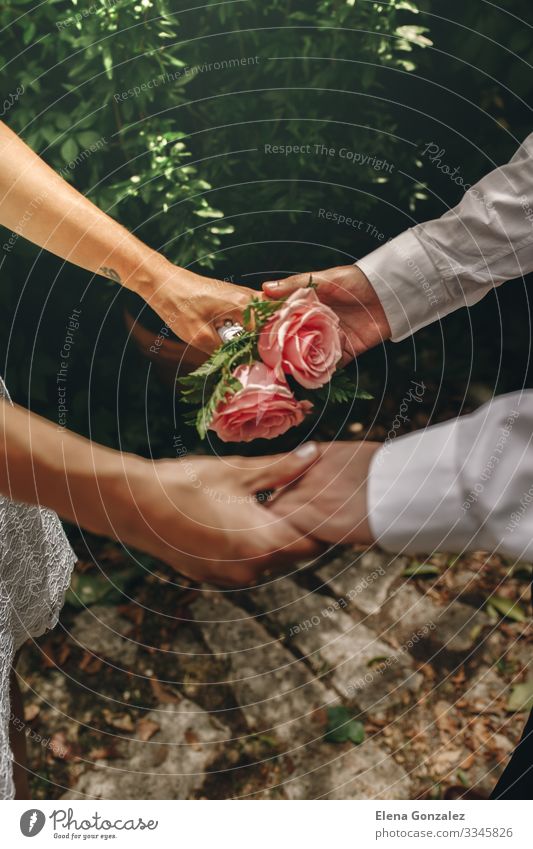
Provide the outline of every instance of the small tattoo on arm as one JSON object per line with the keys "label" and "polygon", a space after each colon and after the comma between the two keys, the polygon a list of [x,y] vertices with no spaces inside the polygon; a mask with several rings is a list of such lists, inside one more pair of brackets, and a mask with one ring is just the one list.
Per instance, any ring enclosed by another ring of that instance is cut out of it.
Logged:
{"label": "small tattoo on arm", "polygon": [[122,284],[122,281],[119,274],[115,269],[108,267],[102,266],[99,270],[102,275],[108,278],[117,283]]}

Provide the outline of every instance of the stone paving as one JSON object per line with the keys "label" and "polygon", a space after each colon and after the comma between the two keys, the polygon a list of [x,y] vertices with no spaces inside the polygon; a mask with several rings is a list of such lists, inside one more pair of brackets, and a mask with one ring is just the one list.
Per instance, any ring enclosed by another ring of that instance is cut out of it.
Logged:
{"label": "stone paving", "polygon": [[[68,763],[58,764],[54,753],[44,756],[46,781],[53,781],[57,798],[134,798],[405,799],[420,793],[421,777],[437,781],[437,773],[460,769],[468,755],[474,773],[489,788],[502,764],[476,770],[479,746],[468,751],[448,728],[456,700],[447,690],[434,697],[437,656],[446,664],[444,682],[469,658],[483,651],[483,641],[492,626],[485,612],[460,600],[443,605],[417,582],[408,582],[403,574],[408,560],[376,552],[346,551],[315,569],[272,580],[247,592],[229,593],[205,589],[193,593],[185,613],[162,646],[151,645],[144,624],[137,630],[123,609],[99,604],[76,614],[65,638],[66,675],[51,668],[27,675],[26,694],[37,720],[72,748]],[[491,662],[484,659],[470,682],[470,702],[483,713],[502,695],[502,680]],[[326,742],[325,734],[333,707],[341,706],[366,726],[364,742]],[[497,728],[502,763],[521,729],[519,723],[513,733]],[[101,720],[95,719],[94,701],[99,701]],[[106,689],[108,679],[116,683],[116,692]]]}

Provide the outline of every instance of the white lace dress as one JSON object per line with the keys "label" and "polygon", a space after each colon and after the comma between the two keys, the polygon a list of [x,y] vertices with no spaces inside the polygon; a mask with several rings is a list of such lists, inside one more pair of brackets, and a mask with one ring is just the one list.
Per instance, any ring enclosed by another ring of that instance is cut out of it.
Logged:
{"label": "white lace dress", "polygon": [[[10,725],[13,720],[10,704],[10,672],[16,652],[29,637],[37,637],[56,624],[76,559],[56,514],[49,510],[17,503],[0,494],[0,799],[11,799],[14,794],[12,755],[9,742]],[[10,398],[0,377],[0,397]]]}

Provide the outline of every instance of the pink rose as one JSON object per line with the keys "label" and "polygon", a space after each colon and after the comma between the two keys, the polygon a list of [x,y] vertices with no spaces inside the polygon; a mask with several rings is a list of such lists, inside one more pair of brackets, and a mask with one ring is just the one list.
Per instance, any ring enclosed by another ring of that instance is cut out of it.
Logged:
{"label": "pink rose", "polygon": [[216,432],[220,439],[226,442],[248,442],[258,438],[272,439],[292,427],[300,424],[313,405],[308,401],[297,401],[286,383],[278,381],[274,372],[262,363],[250,365],[240,365],[233,373],[243,387],[219,405],[209,427]]}
{"label": "pink rose", "polygon": [[270,318],[261,331],[258,343],[258,351],[264,363],[274,370],[278,379],[282,379],[284,374],[290,374],[300,385],[311,389],[320,387],[330,380],[342,355],[342,348],[340,322],[333,310],[320,302],[313,288],[305,288],[294,291],[277,312]]}

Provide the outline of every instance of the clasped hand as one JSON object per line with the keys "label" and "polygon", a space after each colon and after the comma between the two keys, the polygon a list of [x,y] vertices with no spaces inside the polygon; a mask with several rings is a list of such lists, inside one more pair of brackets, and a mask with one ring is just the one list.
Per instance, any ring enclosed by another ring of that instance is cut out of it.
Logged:
{"label": "clasped hand", "polygon": [[[135,507],[120,524],[120,538],[159,557],[185,575],[224,586],[246,586],[255,582],[267,572],[294,567],[299,561],[316,557],[329,544],[371,544],[373,540],[367,513],[366,481],[373,453],[380,447],[378,443],[335,442],[321,444],[307,443],[299,450],[289,454],[258,458],[229,457],[222,459],[199,457],[153,463],[148,476],[144,466],[136,484],[135,475],[129,481]],[[273,495],[261,501],[256,495],[274,489]]]}

